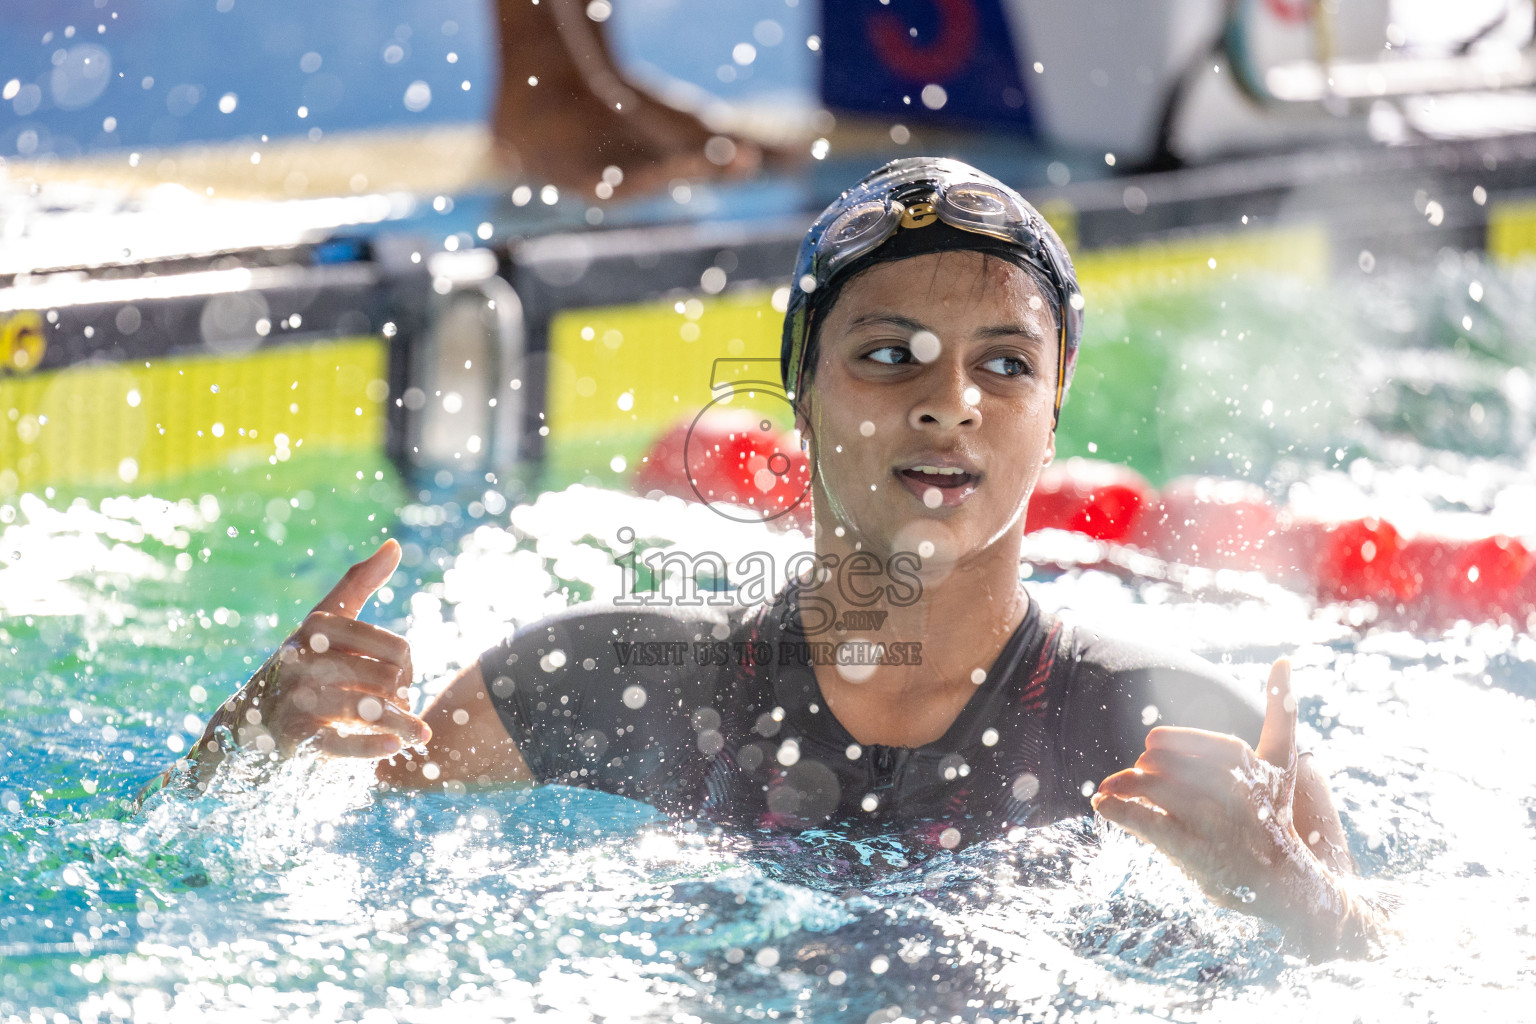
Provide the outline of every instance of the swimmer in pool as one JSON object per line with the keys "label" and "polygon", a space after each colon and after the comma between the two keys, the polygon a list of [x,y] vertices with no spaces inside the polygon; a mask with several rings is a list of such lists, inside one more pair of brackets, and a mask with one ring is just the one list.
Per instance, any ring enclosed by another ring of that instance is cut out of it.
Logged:
{"label": "swimmer in pool", "polygon": [[[1026,506],[1041,470],[1053,459],[1055,429],[1073,372],[1082,324],[1074,270],[1060,239],[1019,194],[962,162],[921,158],[898,160],[872,173],[822,213],[802,243],[784,330],[781,369],[811,461],[815,558],[832,573],[804,573],[758,608],[580,607],[522,629],[462,671],[417,718],[407,708],[411,653],[403,637],[356,620],[359,609],[395,570],[401,551],[393,539],[353,567],[246,686],[215,714],[184,772],[203,781],[231,742],[288,755],[307,745],[329,755],[376,759],[379,780],[400,787],[553,783],[593,787],[651,803],[668,813],[745,827],[793,830],[816,825],[903,831],[914,844],[943,849],[1094,812],[1165,851],[1218,903],[1268,918],[1312,956],[1363,955],[1383,917],[1363,895],[1326,782],[1310,757],[1297,755],[1289,663],[1273,665],[1262,709],[1211,664],[1185,653],[1144,648],[1073,626],[1038,607],[1018,571]],[[829,630],[867,610],[866,629]]]}

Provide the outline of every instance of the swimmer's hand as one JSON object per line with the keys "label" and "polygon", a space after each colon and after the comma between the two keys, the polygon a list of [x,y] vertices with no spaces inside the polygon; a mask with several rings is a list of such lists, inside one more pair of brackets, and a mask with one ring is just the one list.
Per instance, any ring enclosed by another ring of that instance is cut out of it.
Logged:
{"label": "swimmer's hand", "polygon": [[[1296,712],[1288,660],[1276,660],[1269,677],[1266,712],[1257,751],[1237,736],[1190,728],[1158,727],[1147,733],[1145,750],[1134,767],[1106,777],[1091,801],[1098,814],[1158,847],[1195,880],[1215,903],[1268,918],[1315,956],[1363,955],[1380,926],[1376,911],[1358,895],[1339,833],[1337,850],[1326,864],[1298,832]],[[1336,819],[1323,781],[1310,779],[1308,801],[1323,803],[1326,815],[1311,806],[1301,809],[1310,829],[1315,819]],[[1319,845],[1319,832],[1311,831],[1311,844]]]}
{"label": "swimmer's hand", "polygon": [[354,565],[240,691],[217,711],[191,756],[202,765],[217,761],[231,738],[241,746],[288,757],[308,742],[325,755],[377,759],[390,757],[408,746],[425,744],[432,735],[428,725],[408,711],[408,689],[412,680],[411,649],[398,634],[356,619],[365,602],[390,578],[401,558],[401,547],[391,538],[367,559]]}

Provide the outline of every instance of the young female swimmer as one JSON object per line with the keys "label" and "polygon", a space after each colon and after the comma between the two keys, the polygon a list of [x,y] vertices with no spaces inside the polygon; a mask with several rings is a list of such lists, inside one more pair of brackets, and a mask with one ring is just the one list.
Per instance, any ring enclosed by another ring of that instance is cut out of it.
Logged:
{"label": "young female swimmer", "polygon": [[[949,847],[1094,811],[1165,851],[1217,902],[1268,918],[1313,956],[1362,955],[1385,924],[1363,897],[1326,782],[1308,757],[1297,758],[1289,663],[1275,662],[1262,712],[1211,664],[1187,654],[1142,648],[1066,624],[1033,602],[1018,573],[1025,511],[1040,471],[1054,456],[1054,430],[1077,357],[1082,305],[1069,257],[1057,236],[1020,195],[970,166],[947,159],[914,158],[882,166],[828,208],[804,238],[785,324],[781,368],[813,466],[814,549],[820,565],[853,569],[840,587],[794,580],[768,605],[727,614],[711,608],[580,607],[527,627],[468,666],[418,718],[407,710],[411,652],[402,637],[356,620],[360,607],[396,568],[401,550],[393,539],[350,570],[249,683],[214,715],[187,771],[203,780],[231,742],[288,755],[306,745],[331,755],[377,759],[379,780],[394,785],[557,783],[593,787],[649,802],[670,813],[756,827],[904,828],[914,842]],[[879,629],[831,631],[849,611],[872,611]],[[842,651],[878,651],[858,665],[840,664]],[[697,648],[719,657],[636,656]]]}

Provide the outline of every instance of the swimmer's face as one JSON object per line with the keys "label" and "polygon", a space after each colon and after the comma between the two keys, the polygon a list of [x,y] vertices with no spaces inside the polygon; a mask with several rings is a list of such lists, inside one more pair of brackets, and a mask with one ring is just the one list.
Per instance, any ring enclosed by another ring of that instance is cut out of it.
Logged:
{"label": "swimmer's face", "polygon": [[1028,274],[1004,260],[959,250],[875,265],[847,283],[823,323],[817,360],[800,426],[810,434],[816,466],[814,497],[818,531],[842,528],[847,539],[878,555],[917,551],[926,566],[952,565],[1022,531],[1024,512],[1041,470],[1054,457],[1053,402],[1058,360],[1051,309]]}

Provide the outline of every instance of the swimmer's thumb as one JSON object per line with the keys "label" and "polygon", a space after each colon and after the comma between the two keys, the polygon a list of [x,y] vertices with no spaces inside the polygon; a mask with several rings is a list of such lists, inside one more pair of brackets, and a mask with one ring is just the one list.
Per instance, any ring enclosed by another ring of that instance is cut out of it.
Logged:
{"label": "swimmer's thumb", "polygon": [[356,619],[367,600],[390,579],[401,559],[401,548],[397,541],[390,537],[367,559],[353,565],[324,599],[315,606],[314,610]]}
{"label": "swimmer's thumb", "polygon": [[1282,768],[1290,767],[1295,758],[1295,743],[1297,708],[1291,685],[1291,667],[1288,659],[1280,658],[1273,664],[1266,688],[1266,712],[1256,753],[1264,760]]}

